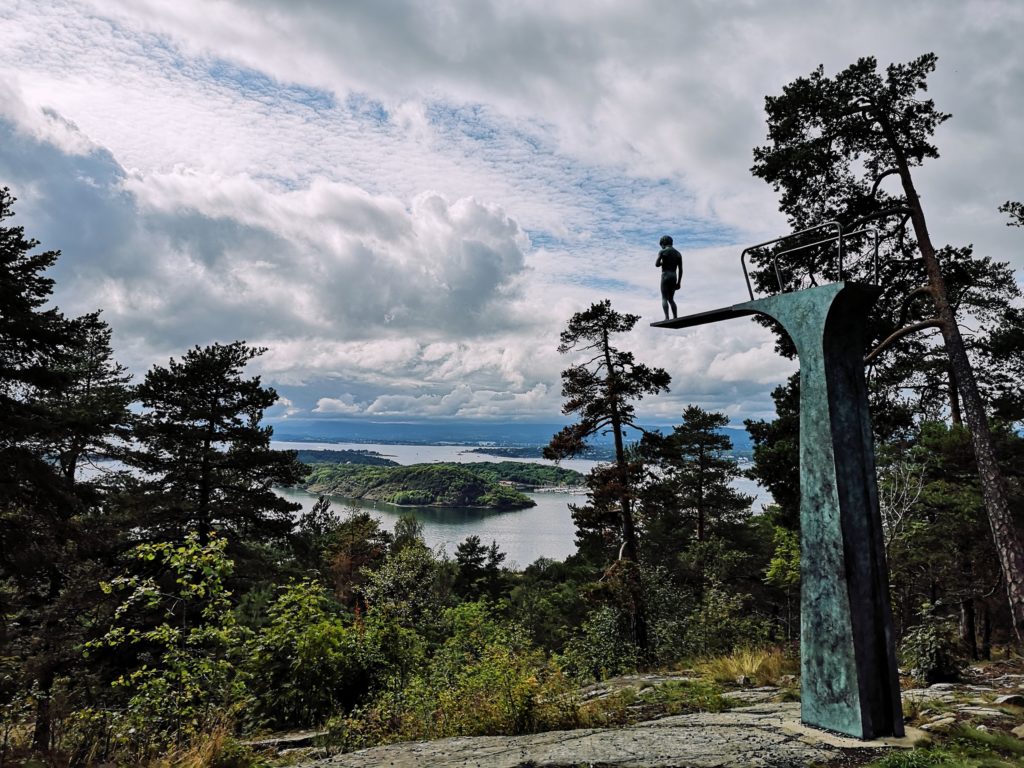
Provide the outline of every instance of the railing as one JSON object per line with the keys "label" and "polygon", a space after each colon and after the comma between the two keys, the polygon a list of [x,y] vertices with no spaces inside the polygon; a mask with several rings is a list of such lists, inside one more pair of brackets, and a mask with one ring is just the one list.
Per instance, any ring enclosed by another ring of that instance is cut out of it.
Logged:
{"label": "railing", "polygon": [[[830,221],[748,247],[741,254],[741,262],[750,299],[755,300],[746,263],[747,253],[776,243],[823,229],[834,229],[835,233],[810,243],[801,244],[772,254],[772,267],[781,293],[785,291],[778,264],[778,258],[783,255],[829,243],[835,241],[836,247],[837,279],[841,281],[843,277],[844,240],[859,235],[871,233],[873,237],[873,283],[878,284],[878,232],[875,228],[866,227],[844,235],[839,221]],[[817,285],[813,271],[808,269],[808,275],[812,284]]]}

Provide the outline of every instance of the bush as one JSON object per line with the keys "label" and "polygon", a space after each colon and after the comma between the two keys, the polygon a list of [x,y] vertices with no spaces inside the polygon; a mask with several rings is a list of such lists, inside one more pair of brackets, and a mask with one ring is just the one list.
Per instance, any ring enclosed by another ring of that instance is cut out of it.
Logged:
{"label": "bush", "polygon": [[927,684],[938,682],[958,680],[965,663],[959,656],[959,643],[955,619],[938,616],[934,605],[925,602],[918,613],[920,621],[906,633],[901,648],[901,654],[904,665],[910,669],[910,675]]}
{"label": "bush", "polygon": [[[206,544],[191,533],[182,544],[162,543],[139,545],[134,556],[144,563],[152,563],[174,579],[174,593],[163,591],[156,577],[126,576],[101,585],[107,593],[124,592],[127,596],[115,613],[115,623],[102,639],[87,644],[86,656],[93,649],[106,647],[123,652],[145,650],[144,662],[115,680],[113,686],[125,690],[129,696],[126,709],[112,724],[115,745],[142,763],[148,758],[174,749],[186,749],[202,734],[224,726],[245,698],[244,679],[232,655],[245,644],[246,631],[237,625],[224,584],[234,565],[225,553],[226,540],[213,535]],[[157,611],[163,621],[155,624],[151,612]]]}
{"label": "bush", "polygon": [[424,668],[404,681],[396,679],[368,705],[331,723],[332,739],[348,750],[391,741],[477,735],[512,735],[575,725],[576,706],[567,679],[529,642],[521,628],[495,620],[484,603],[467,603],[445,611],[444,622],[449,630],[447,639]]}
{"label": "bush", "polygon": [[767,644],[771,637],[772,629],[769,622],[753,614],[744,607],[745,596],[729,593],[714,585],[707,588],[698,607],[687,619],[684,646],[690,656],[707,657],[729,654],[739,646],[758,646]]}
{"label": "bush", "polygon": [[366,700],[383,681],[395,665],[394,653],[416,653],[417,639],[412,632],[395,627],[392,632],[379,621],[348,623],[343,619],[342,612],[319,583],[307,580],[285,586],[269,609],[270,623],[250,641],[246,668],[250,675],[253,698],[252,718],[256,723],[277,728],[295,726],[306,727],[319,725],[339,710],[346,710]]}
{"label": "bush", "polygon": [[564,668],[571,677],[578,680],[601,680],[636,669],[638,660],[635,647],[628,641],[623,618],[612,607],[604,606],[591,612],[577,634],[571,638],[561,659]]}

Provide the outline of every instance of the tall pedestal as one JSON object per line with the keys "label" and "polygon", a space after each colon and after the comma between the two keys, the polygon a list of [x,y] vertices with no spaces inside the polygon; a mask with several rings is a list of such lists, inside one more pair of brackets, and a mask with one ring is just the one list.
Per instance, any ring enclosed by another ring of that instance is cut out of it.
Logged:
{"label": "tall pedestal", "polygon": [[873,448],[862,356],[864,319],[880,292],[877,287],[850,283],[838,283],[770,297],[653,326],[680,328],[759,312],[778,321],[794,341],[800,360],[801,580],[801,720],[810,725],[864,739],[904,734],[888,589],[888,578],[878,501]]}

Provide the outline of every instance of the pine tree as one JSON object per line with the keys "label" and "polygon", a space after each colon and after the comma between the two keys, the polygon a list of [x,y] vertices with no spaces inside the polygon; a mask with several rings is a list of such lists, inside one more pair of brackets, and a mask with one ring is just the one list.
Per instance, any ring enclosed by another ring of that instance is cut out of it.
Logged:
{"label": "pine tree", "polygon": [[733,535],[749,517],[752,498],[737,491],[731,484],[741,473],[737,461],[731,455],[732,441],[719,430],[729,424],[725,414],[711,413],[692,405],[684,410],[682,423],[666,436],[645,436],[643,448],[657,468],[644,495],[649,499],[653,490],[655,503],[644,503],[642,513],[642,524],[647,548],[652,551],[644,559],[650,562],[672,564],[687,561],[691,566],[690,582],[699,600],[708,581],[721,579],[724,574],[722,565],[736,546]]}
{"label": "pine tree", "polygon": [[239,341],[191,349],[180,361],[172,359],[166,367],[153,366],[136,392],[143,407],[134,436],[139,447],[128,456],[129,463],[146,474],[145,501],[149,511],[145,526],[148,537],[158,540],[182,540],[190,531],[196,531],[204,542],[216,528],[231,541],[266,541],[281,537],[293,528],[292,514],[301,506],[286,501],[273,491],[274,485],[293,485],[301,479],[304,471],[294,452],[270,449],[271,428],[260,424],[264,411],[278,399],[274,389],[262,386],[260,377],[245,378],[242,369],[263,351]]}
{"label": "pine tree", "polygon": [[609,492],[617,502],[622,544],[617,558],[622,561],[620,579],[628,586],[636,643],[643,654],[650,649],[639,576],[630,571],[638,561],[638,547],[632,509],[633,495],[624,439],[624,428],[636,427],[634,402],[646,395],[667,391],[670,378],[666,371],[635,362],[633,354],[615,348],[611,343],[611,335],[631,331],[640,316],[619,313],[611,308],[610,301],[604,300],[572,316],[560,337],[559,353],[575,352],[590,355],[589,359],[569,367],[562,372],[563,413],[578,415],[578,423],[566,427],[554,436],[544,452],[546,458],[559,459],[576,455],[587,448],[587,439],[604,430],[611,430],[615,447],[615,471],[609,475]]}
{"label": "pine tree", "polygon": [[111,329],[100,317],[99,311],[69,321],[71,343],[62,348],[54,364],[56,369],[66,380],[65,386],[44,400],[62,426],[45,450],[56,460],[60,473],[68,483],[74,484],[83,461],[99,458],[115,458],[120,455],[123,439],[128,436],[131,420],[129,405],[134,397],[130,384],[131,377],[126,368],[115,361],[111,345]]}
{"label": "pine tree", "polygon": [[[865,359],[874,364],[885,351],[923,331],[939,329],[945,349],[948,402],[955,422],[961,412],[971,435],[990,527],[1003,572],[1007,594],[1018,638],[1024,639],[1024,549],[1009,512],[1004,480],[1000,472],[979,387],[955,313],[956,297],[951,290],[944,261],[957,261],[956,249],[937,249],[932,242],[911,169],[939,155],[931,140],[936,128],[950,116],[937,110],[932,100],[918,98],[937,62],[934,54],[925,54],[906,64],[889,65],[883,78],[873,57],[863,58],[832,79],[825,76],[822,67],[784,87],[782,95],[765,99],[770,144],[754,149],[754,174],[768,181],[780,194],[780,206],[795,230],[836,219],[850,232],[869,222],[879,227],[889,258],[885,259],[883,306],[888,306],[891,327]],[[779,263],[784,281],[828,274],[831,252],[808,249]],[[869,264],[848,260],[843,274],[831,273],[834,280],[870,270]],[[898,183],[898,193],[887,193],[883,184],[889,177]],[[765,268],[755,279],[763,289],[771,283]],[[771,254],[761,254],[761,263],[765,265]]]}

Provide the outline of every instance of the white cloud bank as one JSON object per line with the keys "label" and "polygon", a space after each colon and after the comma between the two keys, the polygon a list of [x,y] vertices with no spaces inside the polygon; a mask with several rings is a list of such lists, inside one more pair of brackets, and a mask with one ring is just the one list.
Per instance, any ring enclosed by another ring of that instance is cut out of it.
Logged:
{"label": "white cloud bank", "polygon": [[1018,136],[1024,131],[1024,57],[1017,42],[1024,29],[1024,6],[1002,2],[785,2],[728,7],[698,2],[585,3],[499,2],[278,3],[265,0],[166,3],[155,0],[15,0],[0,11],[0,179],[19,195],[18,224],[64,255],[55,273],[60,306],[75,313],[103,307],[122,359],[138,372],[197,343],[244,338],[269,349],[256,367],[287,396],[280,415],[320,417],[554,419],[559,409],[557,334],[571,313],[601,298],[645,317],[627,342],[639,359],[669,369],[673,392],[643,406],[647,418],[674,419],[689,401],[727,412],[735,421],[770,411],[768,392],[794,368],[776,356],[767,332],[746,320],[674,334],[645,326],[661,315],[652,260],[658,235],[670,231],[687,254],[681,311],[703,311],[745,298],[737,258],[742,246],[782,231],[772,191],[749,175],[750,148],[764,140],[762,98],[822,62],[832,72],[869,53],[885,64],[936,49],[941,59],[929,93],[954,116],[937,137],[943,157],[923,168],[918,181],[937,241],[974,242],[979,252],[1024,266],[1019,231],[1005,229],[997,205],[1020,197]]}

